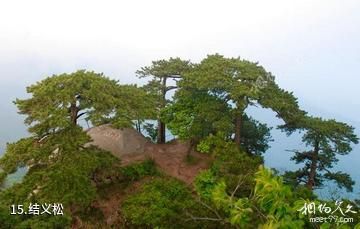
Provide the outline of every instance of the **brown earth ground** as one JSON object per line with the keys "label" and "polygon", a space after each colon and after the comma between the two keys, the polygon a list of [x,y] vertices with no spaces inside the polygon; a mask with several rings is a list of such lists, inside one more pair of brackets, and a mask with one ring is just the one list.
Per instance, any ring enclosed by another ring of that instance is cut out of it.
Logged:
{"label": "brown earth ground", "polygon": [[138,161],[142,161],[149,158],[153,160],[159,169],[168,175],[176,178],[186,183],[187,184],[191,184],[198,173],[202,170],[207,169],[210,161],[210,158],[206,155],[198,153],[193,151],[188,155],[190,144],[182,142],[175,140],[165,144],[159,144],[147,143],[145,146],[145,150],[143,154],[137,155],[124,155],[122,158],[122,165],[128,165]]}
{"label": "brown earth ground", "polygon": [[[125,166],[133,163],[142,161],[149,158],[154,160],[159,169],[168,175],[172,176],[188,184],[191,184],[194,178],[198,173],[199,171],[207,168],[210,158],[206,155],[191,150],[188,142],[183,142],[178,140],[174,140],[165,144],[155,144],[151,142],[140,133],[133,129],[128,128],[118,129],[113,128],[109,125],[104,125],[92,128],[87,131],[88,135],[92,138],[92,142],[88,143],[88,145],[94,145],[110,152],[115,156],[121,159],[122,164]],[[190,155],[188,153],[192,151]]]}

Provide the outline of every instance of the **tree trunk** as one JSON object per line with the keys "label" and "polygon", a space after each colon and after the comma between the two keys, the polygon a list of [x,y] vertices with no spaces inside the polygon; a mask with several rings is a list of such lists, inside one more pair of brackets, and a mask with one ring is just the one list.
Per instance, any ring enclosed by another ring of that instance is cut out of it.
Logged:
{"label": "tree trunk", "polygon": [[77,125],[78,112],[79,110],[77,106],[76,107],[76,103],[71,103],[70,108],[70,116],[71,122],[73,125]]}
{"label": "tree trunk", "polygon": [[235,143],[239,148],[241,145],[241,135],[242,119],[242,114],[243,113],[239,112],[236,114],[235,121]]}
{"label": "tree trunk", "polygon": [[[166,142],[166,137],[165,132],[166,130],[165,123],[162,122],[159,117],[158,122],[158,136],[157,143],[162,144]],[[161,98],[162,99],[160,107],[160,112],[166,105],[166,85],[167,77],[163,77],[162,79]]]}
{"label": "tree trunk", "polygon": [[315,140],[314,149],[311,162],[309,175],[308,176],[308,180],[306,185],[309,190],[313,190],[313,189],[315,185],[315,181],[317,168],[318,158],[319,148],[319,144],[317,140],[316,142]]}
{"label": "tree trunk", "polygon": [[165,138],[165,124],[159,120],[158,121],[158,135],[157,142],[158,144],[162,144],[165,143],[166,139]]}
{"label": "tree trunk", "polygon": [[189,147],[187,151],[187,156],[188,158],[191,154],[191,152],[192,152],[195,145],[195,141],[192,137],[189,141]]}
{"label": "tree trunk", "polygon": [[140,120],[137,120],[135,126],[136,126],[136,130],[140,133],[141,133],[141,125]]}

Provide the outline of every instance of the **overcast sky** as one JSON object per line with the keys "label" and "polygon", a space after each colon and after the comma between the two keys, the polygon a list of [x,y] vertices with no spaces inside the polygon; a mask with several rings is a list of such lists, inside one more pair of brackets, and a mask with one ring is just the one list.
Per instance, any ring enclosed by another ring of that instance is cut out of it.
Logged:
{"label": "overcast sky", "polygon": [[208,54],[219,53],[228,56],[237,56],[254,61],[258,61],[269,71],[275,74],[280,85],[288,90],[293,91],[305,108],[323,111],[345,119],[360,122],[360,97],[358,69],[360,61],[360,1],[337,0],[307,1],[238,1],[190,1],[186,0],[176,1],[93,1],[89,0],[33,1],[1,0],[0,5],[0,68],[1,104],[7,104],[15,97],[23,96],[24,86],[51,74],[74,71],[81,68],[103,72],[109,76],[120,79],[124,83],[135,82],[134,72],[141,66],[149,64],[151,60],[175,56],[198,61]]}
{"label": "overcast sky", "polygon": [[87,69],[102,72],[125,83],[138,82],[133,73],[140,67],[149,64],[151,60],[177,56],[197,62],[208,54],[219,53],[228,56],[237,56],[258,62],[275,75],[280,86],[295,93],[303,107],[316,115],[318,113],[354,122],[360,122],[360,97],[358,69],[360,62],[360,1],[220,1],[63,1],[10,1],[0,1],[0,105],[3,112],[12,106],[11,101],[17,97],[23,97],[25,86],[52,74],[74,71],[78,69]]}

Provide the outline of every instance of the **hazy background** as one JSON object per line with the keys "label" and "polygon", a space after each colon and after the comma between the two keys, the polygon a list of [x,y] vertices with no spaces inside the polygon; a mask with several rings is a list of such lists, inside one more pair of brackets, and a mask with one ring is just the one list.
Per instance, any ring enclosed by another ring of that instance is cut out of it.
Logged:
{"label": "hazy background", "polygon": [[[209,54],[219,53],[230,57],[237,56],[258,62],[274,74],[279,85],[295,94],[299,99],[300,106],[311,114],[347,122],[356,127],[360,136],[360,97],[358,69],[360,61],[360,1],[319,1],[225,1],[109,1],[21,1],[0,1],[0,154],[2,153],[6,142],[14,141],[26,135],[25,127],[12,102],[17,97],[24,99],[26,86],[53,74],[85,69],[101,72],[124,83],[140,82],[133,73],[142,66],[147,65],[153,60],[177,56],[197,62]],[[301,147],[300,137],[295,135],[289,138],[275,129],[273,133],[275,140],[270,151],[265,155],[267,165],[283,170],[296,167],[289,160],[291,153],[284,151]],[[341,158],[338,168],[350,173],[358,184],[355,194],[359,197],[360,172],[356,169],[360,161],[360,151],[358,146],[350,155]],[[272,126],[280,123],[271,111],[261,112],[256,109],[251,109],[250,114]]]}

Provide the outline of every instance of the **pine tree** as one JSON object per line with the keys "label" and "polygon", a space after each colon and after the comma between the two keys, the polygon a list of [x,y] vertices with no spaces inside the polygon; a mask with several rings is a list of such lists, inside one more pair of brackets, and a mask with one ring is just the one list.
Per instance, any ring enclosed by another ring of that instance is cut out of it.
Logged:
{"label": "pine tree", "polygon": [[153,61],[151,65],[142,68],[136,72],[139,78],[147,77],[151,77],[151,79],[145,87],[149,92],[157,97],[157,102],[156,107],[158,111],[157,119],[158,121],[158,136],[157,143],[166,143],[165,129],[166,130],[165,124],[160,118],[161,111],[164,109],[168,102],[166,96],[168,92],[177,88],[177,85],[168,85],[170,80],[174,80],[176,81],[182,78],[183,74],[191,69],[192,65],[189,61],[185,61],[178,58],[171,58],[167,60],[163,60]]}
{"label": "pine tree", "polygon": [[54,75],[43,80],[31,86],[27,87],[27,92],[33,96],[28,99],[16,99],[15,103],[19,109],[19,113],[26,116],[25,123],[30,126],[29,131],[41,137],[56,131],[77,125],[81,116],[93,122],[97,122],[102,118],[108,116],[113,112],[118,100],[119,87],[116,81],[108,79],[102,74],[81,70],[70,74],[66,74]]}
{"label": "pine tree", "polygon": [[344,123],[333,120],[325,120],[321,118],[310,117],[306,116],[300,123],[302,129],[306,131],[303,137],[303,142],[312,149],[304,151],[296,151],[294,156],[292,158],[297,164],[304,163],[304,167],[294,172],[288,172],[286,175],[291,182],[291,180],[297,184],[305,184],[310,190],[321,187],[325,180],[331,180],[337,183],[338,186],[344,188],[348,191],[352,191],[352,187],[354,183],[349,174],[339,171],[335,172],[331,170],[338,161],[337,155],[347,155],[352,149],[351,144],[357,144],[359,140],[357,136],[354,133],[354,128]]}
{"label": "pine tree", "polygon": [[209,55],[198,64],[194,65],[193,69],[185,74],[179,82],[180,90],[186,90],[190,91],[199,90],[216,97],[226,103],[231,107],[231,113],[233,125],[234,140],[237,145],[241,147],[242,136],[244,128],[242,128],[245,109],[250,105],[259,104],[265,108],[269,108],[275,111],[279,117],[283,119],[287,125],[292,126],[297,117],[301,117],[306,113],[301,111],[294,96],[290,93],[283,90],[278,87],[274,80],[274,76],[257,63],[237,58],[227,58],[218,54],[213,55]]}

